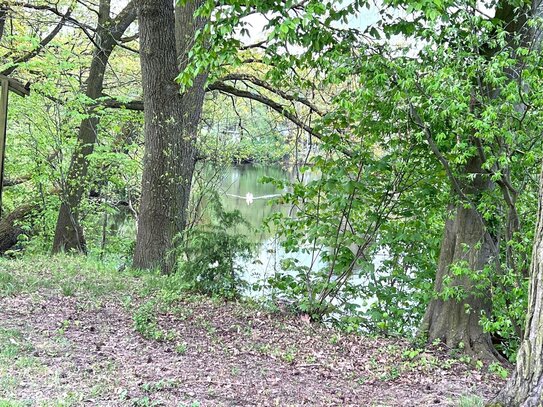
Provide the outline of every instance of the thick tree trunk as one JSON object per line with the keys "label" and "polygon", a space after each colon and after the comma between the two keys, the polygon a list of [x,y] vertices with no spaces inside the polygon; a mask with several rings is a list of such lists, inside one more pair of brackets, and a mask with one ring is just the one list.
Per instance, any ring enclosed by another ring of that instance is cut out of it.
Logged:
{"label": "thick tree trunk", "polygon": [[446,222],[434,288],[436,293],[441,294],[446,285],[454,287],[458,287],[465,293],[465,297],[460,300],[451,298],[446,300],[438,297],[431,301],[424,316],[421,331],[428,336],[429,341],[440,340],[451,348],[458,348],[463,344],[465,352],[483,359],[493,359],[498,357],[493,349],[490,336],[484,332],[479,322],[482,312],[490,312],[491,306],[489,296],[476,292],[474,282],[467,276],[455,276],[451,271],[451,266],[458,262],[465,262],[468,267],[476,272],[483,269],[495,255],[495,245],[474,209],[459,206],[454,209],[454,217]]}
{"label": "thick tree trunk", "polygon": [[160,268],[165,273],[171,272],[175,264],[175,240],[184,229],[196,154],[193,143],[203,104],[205,78],[197,78],[193,86],[182,95],[175,81],[186,55],[189,43],[194,37],[193,13],[196,5],[189,1],[186,6],[177,9],[177,34],[173,2],[166,0],[143,0],[139,2],[140,47],[145,113],[145,148],[141,198],[137,237],[133,263],[134,267],[142,269]]}
{"label": "thick tree trunk", "polygon": [[[450,348],[463,348],[465,352],[486,360],[502,359],[492,347],[490,335],[484,332],[479,322],[482,313],[489,313],[491,308],[491,299],[489,293],[482,293],[477,291],[475,282],[467,275],[455,275],[452,266],[462,261],[473,273],[479,272],[498,256],[496,242],[488,232],[481,216],[473,206],[460,203],[453,208],[453,218],[446,221],[434,287],[437,297],[432,300],[427,309],[420,328],[420,335],[427,335],[429,341],[440,340]],[[475,174],[469,185],[465,185],[465,192],[471,196],[478,196],[493,186],[483,174],[480,159],[473,158],[465,167],[466,174]],[[442,293],[447,286],[459,288],[463,293],[461,298],[443,298]]]}
{"label": "thick tree trunk", "polygon": [[497,405],[512,407],[535,407],[543,405],[543,171],[540,178],[538,218],[536,228],[530,273],[530,283],[528,305],[528,310],[525,328],[525,334],[518,353],[515,371],[505,387],[499,394],[497,398]]}
{"label": "thick tree trunk", "polygon": [[[79,131],[77,142],[61,195],[61,204],[57,221],[52,251],[56,252],[74,250],[81,252],[86,252],[86,245],[84,235],[79,220],[79,208],[86,185],[89,163],[88,158],[93,151],[97,138],[97,130],[99,123],[99,117],[93,113],[91,107],[88,117],[82,120]],[[136,19],[136,8],[132,1],[119,15],[117,21],[112,21],[110,17],[110,0],[100,0],[100,14],[97,28],[96,43],[87,83],[86,95],[90,100],[94,100],[102,96],[105,72],[107,67],[109,58],[117,42],[128,27]]]}

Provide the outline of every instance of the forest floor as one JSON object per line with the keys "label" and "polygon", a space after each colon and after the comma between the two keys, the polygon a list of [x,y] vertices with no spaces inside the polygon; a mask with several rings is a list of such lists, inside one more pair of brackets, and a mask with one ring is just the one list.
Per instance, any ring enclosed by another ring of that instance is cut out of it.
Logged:
{"label": "forest floor", "polygon": [[196,296],[175,296],[161,277],[145,278],[90,266],[82,260],[49,259],[41,258],[34,261],[0,261],[0,407],[36,405],[42,406],[302,406],[481,406],[495,395],[504,381],[485,366],[466,363],[466,359],[435,349],[415,349],[405,340],[366,338],[311,324],[303,317],[265,311],[251,304],[215,301]]}

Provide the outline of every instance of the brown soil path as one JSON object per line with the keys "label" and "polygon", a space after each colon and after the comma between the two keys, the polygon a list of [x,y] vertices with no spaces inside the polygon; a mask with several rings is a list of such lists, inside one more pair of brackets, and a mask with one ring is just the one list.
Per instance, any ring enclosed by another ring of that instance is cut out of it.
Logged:
{"label": "brown soil path", "polygon": [[134,328],[133,316],[135,305],[115,299],[95,301],[46,291],[0,298],[0,406],[36,405],[143,406],[475,406],[465,395],[476,395],[487,400],[493,396],[502,382],[484,368],[477,370],[436,350],[421,353],[411,358],[404,353],[409,345],[402,341],[363,338],[312,325],[300,318],[262,312],[240,304],[215,302],[199,298],[176,304],[169,313],[159,316],[159,327],[171,339],[163,341],[144,339]]}

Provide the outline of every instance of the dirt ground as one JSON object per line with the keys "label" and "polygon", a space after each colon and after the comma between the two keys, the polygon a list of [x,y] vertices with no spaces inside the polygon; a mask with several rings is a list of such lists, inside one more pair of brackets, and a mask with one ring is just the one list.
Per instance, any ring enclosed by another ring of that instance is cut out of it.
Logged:
{"label": "dirt ground", "polygon": [[[98,406],[429,406],[477,406],[492,398],[503,382],[485,367],[477,368],[438,350],[414,350],[402,340],[374,339],[345,334],[310,323],[303,317],[267,313],[243,304],[217,302],[198,297],[175,303],[167,312],[161,313],[155,325],[151,324],[150,333],[162,332],[163,340],[146,339],[134,329],[136,304],[125,297],[97,300],[62,294],[53,290],[39,290],[31,294],[17,294],[0,299],[0,406],[46,405],[51,406],[81,405]],[[140,322],[147,317],[140,313]]]}

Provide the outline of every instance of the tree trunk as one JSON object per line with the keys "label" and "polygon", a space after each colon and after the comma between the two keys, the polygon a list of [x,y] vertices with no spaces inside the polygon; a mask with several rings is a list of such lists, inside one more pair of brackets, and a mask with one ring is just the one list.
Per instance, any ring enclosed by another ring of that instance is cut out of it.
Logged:
{"label": "tree trunk", "polygon": [[139,4],[138,14],[140,29],[140,56],[144,97],[145,125],[145,147],[142,182],[142,191],[136,244],[133,263],[134,268],[147,269],[159,268],[166,273],[173,271],[175,263],[175,240],[183,231],[186,221],[186,215],[196,155],[194,141],[203,103],[205,78],[197,77],[193,86],[182,95],[175,81],[184,60],[195,30],[193,14],[197,4],[189,1],[186,6],[177,9],[177,19],[174,15],[173,2],[166,0],[142,0]]}
{"label": "tree trunk", "polygon": [[15,209],[0,221],[0,255],[13,248],[18,242],[19,237],[24,231],[20,223],[26,220],[35,212],[39,210],[38,205],[32,204],[26,204],[20,206]]}
{"label": "tree trunk", "polygon": [[[93,151],[97,138],[97,130],[99,123],[99,118],[90,107],[87,118],[83,119],[80,126],[77,142],[61,195],[61,204],[57,221],[52,251],[56,252],[74,250],[81,252],[86,252],[86,244],[82,228],[79,222],[79,208],[85,187],[89,164],[88,158]],[[118,41],[128,27],[136,19],[136,9],[133,1],[123,10],[114,22],[110,17],[110,0],[101,0],[94,53],[87,82],[86,95],[90,100],[94,100],[102,96],[105,72],[107,67],[109,58]]]}
{"label": "tree trunk", "polygon": [[[82,228],[79,223],[79,208],[86,183],[89,164],[88,157],[93,151],[97,136],[97,128],[99,124],[99,119],[91,110],[88,117],[82,120],[78,134],[78,138],[61,196],[61,204],[57,221],[53,244],[53,252],[76,250],[82,252],[86,252],[86,244]],[[103,81],[108,59],[113,47],[108,44],[108,48],[97,49],[93,58],[87,84],[86,96],[92,99],[100,97],[103,90]]]}
{"label": "tree trunk", "polygon": [[[543,405],[543,261],[543,166],[539,181],[539,188],[537,220],[529,275],[530,279],[530,284],[528,292],[528,308],[524,333],[517,356],[516,368],[506,385],[497,396],[495,405],[510,407],[538,407]],[[533,42],[532,46],[540,51],[542,36],[540,23],[525,33]],[[543,2],[539,0],[533,0],[531,11],[533,17],[540,18],[543,14]]]}
{"label": "tree trunk", "polygon": [[[488,233],[482,217],[473,204],[460,203],[453,207],[453,218],[446,221],[434,287],[438,297],[431,300],[423,319],[420,329],[421,335],[427,335],[429,342],[440,340],[450,348],[463,348],[466,353],[487,360],[502,360],[492,345],[490,335],[484,332],[479,322],[482,313],[491,313],[491,299],[489,293],[476,292],[476,283],[468,276],[453,274],[452,266],[462,261],[473,273],[479,272],[498,256],[495,239]],[[492,183],[483,174],[480,159],[472,158],[465,168],[466,174],[474,174],[473,180],[464,186],[465,193],[475,197],[492,187]],[[453,298],[444,299],[441,295],[446,287],[458,287],[464,294],[461,299]]]}
{"label": "tree trunk", "polygon": [[5,29],[5,24],[8,14],[8,10],[9,10],[6,5],[1,5],[0,8],[0,41],[2,40]]}
{"label": "tree trunk", "polygon": [[446,285],[453,287],[459,287],[466,295],[461,300],[436,298],[431,301],[424,316],[421,331],[428,336],[428,341],[440,340],[450,348],[458,348],[463,345],[465,352],[486,360],[498,357],[492,346],[490,335],[484,332],[479,322],[482,312],[489,313],[491,308],[489,295],[482,295],[475,290],[475,283],[467,276],[455,276],[451,271],[451,266],[456,263],[462,261],[472,270],[480,271],[488,264],[495,255],[495,246],[475,210],[471,208],[465,208],[461,205],[454,208],[454,218],[446,221],[434,289],[436,293],[441,294]]}
{"label": "tree trunk", "polygon": [[534,407],[543,405],[543,281],[543,171],[540,177],[538,215],[530,271],[530,283],[528,305],[528,310],[525,328],[525,335],[522,341],[517,357],[516,369],[512,376],[497,398],[497,404],[509,407]]}

